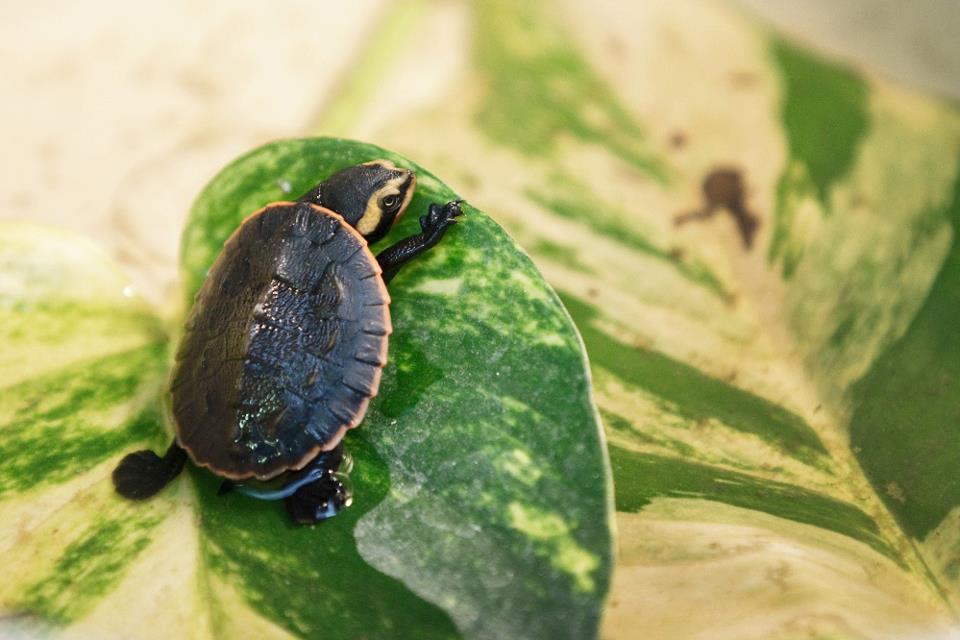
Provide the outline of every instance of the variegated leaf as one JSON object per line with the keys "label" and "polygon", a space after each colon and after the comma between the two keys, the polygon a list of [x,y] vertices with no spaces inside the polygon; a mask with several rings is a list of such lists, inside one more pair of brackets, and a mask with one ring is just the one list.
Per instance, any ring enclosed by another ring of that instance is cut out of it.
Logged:
{"label": "variegated leaf", "polygon": [[[607,429],[616,488],[620,558],[604,627],[610,637],[792,638],[799,634],[835,637],[941,632],[956,625],[960,594],[958,574],[960,426],[957,235],[960,213],[960,117],[954,109],[812,55],[718,4],[685,2],[603,3],[572,1],[556,12],[537,2],[494,2],[435,15],[432,24],[459,35],[454,53],[469,62],[417,112],[376,127],[384,94],[370,96],[367,110],[356,108],[352,122],[322,119],[318,130],[341,134],[362,131],[431,164],[448,166],[462,192],[494,215],[526,247],[566,304],[583,336],[592,363],[596,397]],[[421,56],[437,44],[422,26],[390,60]],[[389,59],[366,67],[389,74]]]}

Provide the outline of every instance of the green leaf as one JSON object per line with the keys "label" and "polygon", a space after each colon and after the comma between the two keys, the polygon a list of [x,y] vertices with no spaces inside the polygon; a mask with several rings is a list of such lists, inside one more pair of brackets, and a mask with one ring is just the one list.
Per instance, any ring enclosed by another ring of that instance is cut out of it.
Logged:
{"label": "green leaf", "polygon": [[796,207],[804,199],[795,197],[797,193],[811,192],[829,213],[831,188],[845,178],[854,163],[860,142],[869,129],[867,101],[868,86],[859,75],[844,67],[826,62],[785,41],[774,40],[772,50],[781,74],[784,94],[781,114],[789,147],[788,170],[784,171],[777,189],[777,209],[776,226],[769,250],[771,260],[783,257],[784,276],[789,278],[797,264],[800,247],[786,247],[790,229],[797,214]]}
{"label": "green leaf", "polygon": [[[607,13],[586,3],[570,3],[562,13],[528,1],[475,9],[470,21],[469,62],[424,111],[390,119],[377,138],[426,162],[444,160],[466,194],[488,210],[522,243],[559,293],[579,328],[591,359],[595,393],[609,440],[616,492],[619,557],[603,634],[612,638],[758,638],[903,636],[946,633],[960,625],[960,450],[960,396],[957,346],[960,116],[952,106],[909,93],[783,42],[724,6],[642,2]],[[716,175],[737,175],[743,186],[742,203],[716,187]],[[397,59],[423,49],[417,33]],[[751,219],[757,224],[754,236],[742,231]],[[727,199],[712,209],[707,198]]]}
{"label": "green leaf", "polygon": [[[122,500],[113,493],[108,475],[124,453],[145,446],[163,448],[167,440],[162,404],[167,356],[155,322],[129,299],[115,273],[91,293],[69,293],[107,267],[89,247],[71,262],[40,232],[0,248],[5,272],[16,276],[1,298],[15,321],[3,325],[23,336],[12,355],[34,366],[5,388],[0,404],[0,447],[9,461],[0,474],[0,536],[5,566],[15,569],[0,587],[0,608],[11,615],[3,625],[68,629],[79,635],[121,635],[140,625],[162,625],[169,635],[205,637],[589,637],[596,634],[610,578],[612,491],[581,344],[562,305],[525,255],[495,222],[467,203],[465,217],[436,248],[406,268],[390,285],[394,331],[380,391],[362,425],[345,439],[354,460],[354,507],[314,528],[291,525],[282,505],[217,493],[219,479],[195,468],[145,504]],[[385,243],[415,232],[426,205],[458,198],[425,169],[381,148],[343,140],[309,139],[275,142],[243,156],[217,175],[198,198],[183,236],[181,267],[189,300],[226,239],[247,215],[271,201],[291,199],[342,166],[384,157],[416,170],[419,184],[408,215]],[[66,344],[84,357],[63,358]]]}
{"label": "green leaf", "polygon": [[130,566],[139,562],[159,523],[176,504],[170,495],[141,506],[115,498],[108,478],[119,455],[144,443],[157,445],[161,422],[159,396],[166,370],[166,337],[119,273],[95,246],[72,236],[31,226],[6,224],[0,236],[0,336],[3,351],[0,396],[0,455],[5,462],[0,470],[0,557],[5,577],[0,583],[0,608],[23,618],[12,618],[12,624],[60,624],[79,619],[104,619],[112,614],[99,606],[109,594],[117,591]]}

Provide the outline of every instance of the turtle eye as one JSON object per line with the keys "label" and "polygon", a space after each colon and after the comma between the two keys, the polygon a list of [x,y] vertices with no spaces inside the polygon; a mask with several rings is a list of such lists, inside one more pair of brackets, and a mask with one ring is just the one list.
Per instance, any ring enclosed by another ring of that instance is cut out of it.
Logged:
{"label": "turtle eye", "polygon": [[385,210],[392,210],[400,203],[400,199],[399,195],[394,194],[383,197],[381,201],[381,207]]}

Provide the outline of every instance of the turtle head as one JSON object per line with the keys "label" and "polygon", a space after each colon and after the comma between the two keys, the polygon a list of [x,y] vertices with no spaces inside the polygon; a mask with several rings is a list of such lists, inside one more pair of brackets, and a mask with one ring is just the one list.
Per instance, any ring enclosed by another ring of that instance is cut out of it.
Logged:
{"label": "turtle head", "polygon": [[412,198],[415,186],[415,176],[412,170],[397,167],[390,161],[380,159],[342,169],[303,196],[298,200],[321,205],[339,214],[369,242],[373,243],[385,236],[391,227],[403,213]]}

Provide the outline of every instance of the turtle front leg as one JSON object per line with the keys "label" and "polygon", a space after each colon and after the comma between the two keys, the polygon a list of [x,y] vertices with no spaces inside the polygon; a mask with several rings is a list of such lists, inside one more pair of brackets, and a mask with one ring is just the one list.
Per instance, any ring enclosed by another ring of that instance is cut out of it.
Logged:
{"label": "turtle front leg", "polygon": [[185,451],[174,441],[162,458],[150,450],[143,450],[131,453],[123,458],[112,474],[113,483],[118,493],[128,499],[142,500],[153,496],[166,486],[182,471],[187,455]]}
{"label": "turtle front leg", "polygon": [[442,206],[435,203],[429,206],[428,213],[420,218],[421,233],[400,240],[377,255],[377,260],[383,272],[382,277],[385,283],[389,283],[403,265],[410,260],[436,245],[442,238],[449,227],[457,223],[456,218],[464,214],[460,207],[461,201],[451,201]]}

